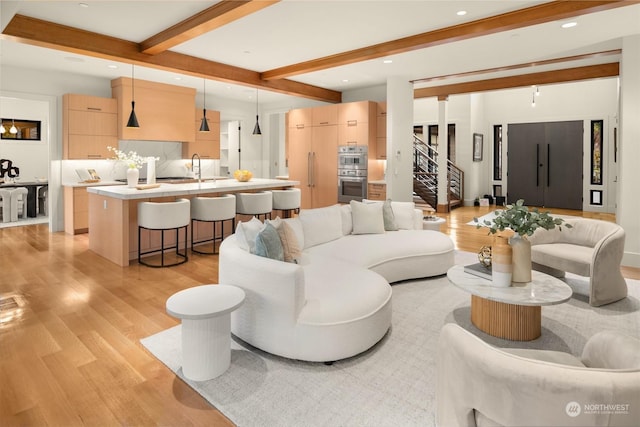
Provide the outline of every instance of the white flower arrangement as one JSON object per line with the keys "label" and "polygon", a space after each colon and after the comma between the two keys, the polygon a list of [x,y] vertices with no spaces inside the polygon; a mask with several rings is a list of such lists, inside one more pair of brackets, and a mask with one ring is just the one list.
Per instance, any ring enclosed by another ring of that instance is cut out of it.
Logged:
{"label": "white flower arrangement", "polygon": [[[136,152],[132,151],[126,153],[120,150],[110,146],[108,146],[107,149],[113,152],[115,157],[114,158],[115,160],[124,161],[129,169],[133,169],[135,168],[140,169],[149,159],[144,157],[139,156]],[[159,160],[159,157],[154,159]]]}

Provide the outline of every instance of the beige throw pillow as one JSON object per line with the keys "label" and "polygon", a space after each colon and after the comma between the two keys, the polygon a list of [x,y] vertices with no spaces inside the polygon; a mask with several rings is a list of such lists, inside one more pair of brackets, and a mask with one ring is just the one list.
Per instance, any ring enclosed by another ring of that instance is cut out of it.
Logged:
{"label": "beige throw pillow", "polygon": [[282,222],[277,229],[282,244],[285,262],[297,262],[297,260],[301,255],[301,249],[298,242],[295,232],[291,226],[287,222]]}
{"label": "beige throw pillow", "polygon": [[350,204],[352,212],[353,224],[353,234],[380,234],[385,232],[383,213],[383,203],[375,203],[367,204],[352,200]]}

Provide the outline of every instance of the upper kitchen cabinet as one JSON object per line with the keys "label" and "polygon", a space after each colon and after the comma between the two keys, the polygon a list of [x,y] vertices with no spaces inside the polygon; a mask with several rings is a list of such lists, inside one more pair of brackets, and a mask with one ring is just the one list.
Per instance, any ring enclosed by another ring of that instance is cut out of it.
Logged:
{"label": "upper kitchen cabinet", "polygon": [[[195,135],[194,123],[196,120],[195,97],[195,89],[135,79],[132,86],[132,78],[121,77],[111,81],[112,93],[113,97],[117,99],[118,119],[118,138],[125,140],[133,140],[195,142]],[[132,89],[135,103],[135,111],[140,127],[136,128],[127,128],[126,125],[131,111]]]}
{"label": "upper kitchen cabinet", "polygon": [[338,125],[338,105],[325,105],[327,106],[315,107],[311,109],[312,113],[312,126]]}
{"label": "upper kitchen cabinet", "polygon": [[73,94],[64,94],[63,99],[63,159],[94,159],[109,158],[110,154],[106,147],[118,145],[117,120],[117,103],[115,99]]}
{"label": "upper kitchen cabinet", "polygon": [[201,108],[196,110],[195,131],[195,141],[183,144],[183,155],[190,159],[194,154],[198,154],[201,158],[212,159],[220,159],[220,111],[207,110],[206,115],[209,128],[209,132],[199,132],[203,111]]}
{"label": "upper kitchen cabinet", "polygon": [[299,128],[304,127],[308,127],[312,125],[312,108],[304,108],[298,109],[291,110],[287,113],[286,117],[287,127],[295,127]]}
{"label": "upper kitchen cabinet", "polygon": [[369,147],[369,158],[376,158],[376,103],[368,101],[338,104],[338,118],[339,122],[338,127],[338,145],[360,145]]}

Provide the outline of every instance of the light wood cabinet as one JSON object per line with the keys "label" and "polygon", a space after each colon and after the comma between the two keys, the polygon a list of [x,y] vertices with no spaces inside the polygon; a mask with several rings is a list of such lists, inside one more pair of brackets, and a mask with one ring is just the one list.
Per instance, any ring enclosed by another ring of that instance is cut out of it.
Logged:
{"label": "light wood cabinet", "polygon": [[303,108],[299,109],[290,110],[287,114],[287,127],[295,127],[312,126],[312,108]]}
{"label": "light wood cabinet", "polygon": [[377,111],[376,117],[377,125],[376,134],[377,132],[376,143],[376,159],[387,159],[387,119],[386,102],[379,102],[376,107]]}
{"label": "light wood cabinet", "polygon": [[386,200],[386,184],[380,183],[368,183],[368,193],[367,198],[371,200]]}
{"label": "light wood cabinet", "polygon": [[327,106],[315,107],[311,109],[312,122],[312,126],[317,126],[338,125],[338,105],[325,105]]}
{"label": "light wood cabinet", "polygon": [[195,132],[195,137],[194,141],[183,144],[183,154],[186,158],[190,158],[197,153],[203,159],[220,159],[220,111],[207,110],[207,120],[210,132],[199,132],[203,112],[202,109],[196,109]]}
{"label": "light wood cabinet", "polygon": [[301,207],[305,209],[329,206],[337,203],[337,125],[306,126],[298,124],[299,125],[288,127],[287,132],[289,158],[288,163],[289,178],[300,182],[301,198]]}
{"label": "light wood cabinet", "polygon": [[368,147],[368,155],[370,159],[376,158],[376,106],[374,102],[366,101],[338,104],[338,110],[339,114],[338,121],[338,145],[359,145]]}
{"label": "light wood cabinet", "polygon": [[[195,134],[194,123],[196,119],[195,98],[196,91],[195,89],[135,79],[133,86],[131,78],[121,77],[111,81],[112,93],[113,97],[117,99],[118,117],[118,139],[135,140],[191,142],[195,141]],[[132,89],[134,90],[135,104],[135,111],[140,127],[136,128],[127,128],[126,125],[131,111]]]}
{"label": "light wood cabinet", "polygon": [[63,99],[63,159],[99,159],[112,157],[106,147],[118,145],[117,130],[117,103],[115,99],[72,94],[64,94]]}
{"label": "light wood cabinet", "polygon": [[88,194],[85,187],[64,187],[64,216],[65,232],[68,234],[79,234],[88,232]]}

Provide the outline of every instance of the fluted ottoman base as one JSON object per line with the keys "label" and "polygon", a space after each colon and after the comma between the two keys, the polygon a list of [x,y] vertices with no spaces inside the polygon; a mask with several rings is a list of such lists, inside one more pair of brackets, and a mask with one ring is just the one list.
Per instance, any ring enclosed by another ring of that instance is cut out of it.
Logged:
{"label": "fluted ottoman base", "polygon": [[243,290],[234,286],[222,285],[204,285],[181,291],[173,295],[167,300],[166,307],[168,313],[173,316],[182,319],[182,351],[183,363],[182,368],[184,376],[190,380],[201,381],[212,379],[224,373],[230,367],[230,313],[241,305],[244,300],[245,295]]}

